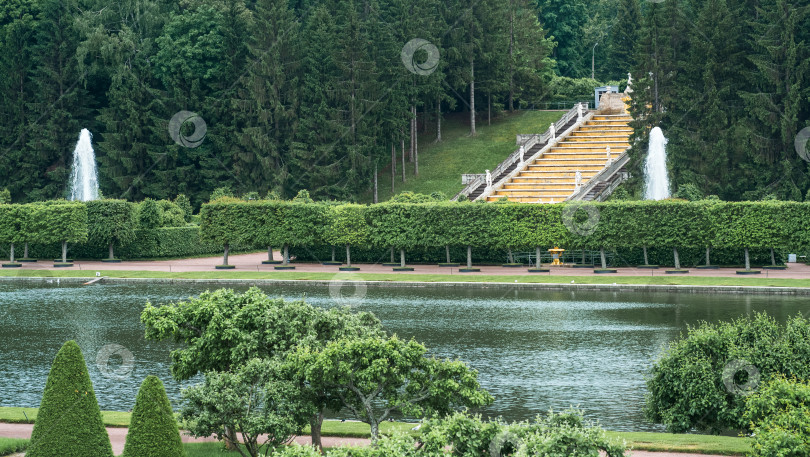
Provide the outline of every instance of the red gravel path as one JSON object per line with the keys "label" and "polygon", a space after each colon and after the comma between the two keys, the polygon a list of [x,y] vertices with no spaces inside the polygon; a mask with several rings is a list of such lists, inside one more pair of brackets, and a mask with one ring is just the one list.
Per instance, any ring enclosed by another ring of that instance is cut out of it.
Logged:
{"label": "red gravel path", "polygon": [[[29,439],[33,428],[33,424],[20,424],[0,423],[0,437]],[[369,443],[369,439],[351,438],[323,437],[322,439],[324,447],[353,446],[363,446]],[[126,435],[128,429],[124,428],[106,428],[111,441],[113,451],[117,456],[123,452]],[[722,457],[703,454],[636,451],[632,451],[628,456],[639,457]],[[213,438],[194,438],[184,434],[182,437],[183,442],[208,442],[217,441]],[[307,436],[297,437],[295,441],[300,444],[309,444],[311,439]]]}
{"label": "red gravel path", "polygon": [[[157,261],[128,261],[120,263],[105,263],[98,261],[78,261],[71,270],[87,270],[92,272],[106,270],[137,271],[182,272],[214,271],[214,266],[222,263],[222,257],[210,257],[206,258]],[[402,275],[417,274],[450,274],[463,276],[481,275],[523,276],[528,274],[525,268],[506,268],[499,266],[480,266],[480,273],[459,273],[457,268],[442,268],[435,265],[410,265],[416,270],[412,272],[397,272]],[[267,259],[267,253],[257,253],[230,256],[229,263],[236,267],[235,271],[254,271],[273,272],[274,265],[262,265],[262,261]],[[787,270],[763,270],[761,274],[749,276],[753,278],[776,278],[805,279],[810,278],[810,266],[800,263],[792,263]],[[745,278],[736,274],[737,269],[725,268],[714,270],[704,270],[689,268],[689,277],[732,277]],[[534,276],[594,276],[593,270],[584,268],[551,267],[551,273],[534,274]],[[675,276],[664,273],[667,268],[652,270],[627,267],[618,269],[618,274],[608,276]],[[311,263],[295,263],[296,272],[315,272],[338,273],[338,266],[327,266]],[[379,264],[356,264],[360,269],[358,273],[393,273],[392,267],[385,267]],[[53,269],[52,262],[24,263],[21,269]],[[223,279],[228,277],[228,271],[220,270]],[[281,256],[276,254],[278,260]],[[508,277],[503,281],[509,281]]]}

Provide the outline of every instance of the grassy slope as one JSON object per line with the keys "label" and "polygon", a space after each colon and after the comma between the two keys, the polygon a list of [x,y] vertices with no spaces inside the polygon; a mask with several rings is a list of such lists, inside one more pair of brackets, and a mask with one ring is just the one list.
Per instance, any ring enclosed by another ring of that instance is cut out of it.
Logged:
{"label": "grassy slope", "polygon": [[[223,279],[228,280],[254,280],[258,279],[279,280],[360,280],[390,282],[426,282],[430,283],[453,282],[492,283],[530,283],[561,284],[574,282],[578,284],[610,284],[732,286],[789,287],[810,287],[810,279],[790,279],[741,276],[737,277],[703,277],[659,275],[655,276],[615,276],[611,275],[577,276],[551,276],[546,274],[522,275],[517,270],[508,275],[481,275],[467,276],[460,274],[376,273],[298,272],[252,271],[233,271],[215,270],[210,271],[176,273],[147,271],[130,271],[100,270],[101,275],[112,278],[194,279],[203,280]],[[95,273],[81,270],[0,270],[0,277],[91,278]]]}
{"label": "grassy slope", "polygon": [[[636,432],[608,432],[610,436],[625,439],[632,448],[640,450],[668,451],[731,455],[743,454],[750,449],[750,440],[743,438],[703,435]],[[323,428],[323,436],[358,437],[369,437],[369,428],[367,424],[351,421],[344,422],[334,421],[325,421]],[[0,422],[30,423],[36,418],[37,408],[27,408],[0,407]],[[190,457],[199,457],[221,455],[222,446],[218,443],[186,444]],[[106,426],[128,426],[130,413],[103,411],[102,415]],[[386,422],[380,425],[384,434],[396,430],[407,433],[419,433],[410,431],[414,424],[398,422]],[[0,451],[7,440],[0,438]]]}
{"label": "grassy slope", "polygon": [[[564,112],[527,111],[504,115],[494,120],[492,126],[486,126],[486,117],[478,118],[476,137],[469,137],[468,115],[463,113],[451,115],[443,123],[443,141],[435,144],[435,125],[429,125],[430,131],[419,136],[419,177],[413,177],[414,163],[406,163],[406,183],[401,182],[401,150],[397,150],[397,178],[394,193],[409,191],[428,194],[435,191],[440,191],[451,197],[462,189],[461,174],[470,173],[483,173],[485,169],[493,169],[516,149],[516,134],[543,133],[551,122],[556,122]],[[392,196],[391,187],[391,166],[379,171],[378,197],[380,201],[386,201]],[[362,196],[364,202],[371,202],[372,194],[368,193]]]}

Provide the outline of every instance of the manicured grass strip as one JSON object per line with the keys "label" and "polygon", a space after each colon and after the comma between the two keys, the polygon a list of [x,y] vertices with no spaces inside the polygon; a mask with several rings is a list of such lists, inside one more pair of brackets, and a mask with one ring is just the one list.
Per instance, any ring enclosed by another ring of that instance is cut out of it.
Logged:
{"label": "manicured grass strip", "polygon": [[[334,420],[328,420],[323,422],[322,431],[322,436],[361,438],[370,438],[370,426],[364,423],[355,421],[350,421],[342,422]],[[393,422],[384,422],[380,424],[381,433],[388,434],[395,432],[405,433],[417,436],[420,432],[410,430],[416,425],[415,423]],[[303,435],[307,435],[311,432],[308,425],[304,431]]]}
{"label": "manicured grass strip", "polygon": [[29,440],[24,439],[20,439],[4,438],[0,437],[0,456],[4,456],[23,451],[27,447]]}
{"label": "manicured grass strip", "polygon": [[[480,275],[470,276],[450,274],[357,273],[305,272],[274,272],[224,271],[180,272],[132,271],[100,270],[101,275],[113,278],[193,279],[204,280],[237,280],[241,279],[250,280],[262,279],[277,280],[322,280],[359,280],[389,282],[422,282],[431,283],[454,282],[481,283],[533,283],[556,284],[573,283],[580,284],[615,284],[725,286],[792,287],[810,287],[810,279],[765,278],[759,277],[716,277],[652,276],[597,276],[501,275]],[[94,275],[87,271],[73,270],[0,270],[0,277],[89,278]]]}
{"label": "manicured grass strip", "polygon": [[609,436],[625,439],[633,449],[638,450],[669,452],[685,452],[707,454],[730,455],[742,455],[751,451],[749,438],[708,435],[635,432],[608,432]]}
{"label": "manicured grass strip", "polygon": [[[13,423],[34,423],[38,412],[38,408],[1,407],[0,408],[0,422]],[[126,412],[106,411],[102,411],[102,419],[105,426],[112,427],[129,427],[131,413]]]}

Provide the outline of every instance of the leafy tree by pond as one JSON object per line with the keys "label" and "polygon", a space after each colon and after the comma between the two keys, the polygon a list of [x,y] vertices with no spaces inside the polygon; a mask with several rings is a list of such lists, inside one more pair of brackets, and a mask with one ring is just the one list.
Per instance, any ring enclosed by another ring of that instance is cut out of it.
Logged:
{"label": "leafy tree by pond", "polygon": [[332,341],[319,351],[303,346],[289,359],[297,366],[303,378],[313,385],[334,393],[355,418],[370,425],[372,442],[379,438],[379,425],[394,412],[411,417],[421,417],[436,414],[444,415],[459,407],[474,408],[491,404],[494,400],[488,392],[480,388],[476,372],[460,361],[441,360],[428,356],[426,347],[415,341],[405,341],[393,336],[389,338],[357,338]]}
{"label": "leafy tree by pond", "polygon": [[715,324],[703,323],[696,327],[690,327],[686,336],[673,342],[653,367],[647,381],[648,394],[646,400],[645,415],[653,422],[665,425],[671,432],[682,433],[694,428],[715,433],[727,430],[748,430],[751,425],[745,418],[746,396],[774,377],[783,375],[800,379],[810,379],[810,321],[800,316],[789,319],[783,326],[763,312],[753,316]]}
{"label": "leafy tree by pond", "polygon": [[[252,288],[242,294],[226,289],[206,292],[195,298],[158,307],[147,304],[141,316],[146,328],[146,339],[175,341],[183,345],[172,352],[172,374],[176,380],[186,380],[200,373],[215,372],[234,372],[254,358],[271,359],[283,357],[299,345],[320,347],[336,339],[382,334],[379,320],[371,313],[353,313],[346,308],[320,309],[300,301],[288,301],[270,298],[257,288]],[[310,403],[310,423],[314,442],[318,443],[325,409],[339,408],[340,404],[330,392],[318,388],[290,375],[289,380],[296,382]]]}

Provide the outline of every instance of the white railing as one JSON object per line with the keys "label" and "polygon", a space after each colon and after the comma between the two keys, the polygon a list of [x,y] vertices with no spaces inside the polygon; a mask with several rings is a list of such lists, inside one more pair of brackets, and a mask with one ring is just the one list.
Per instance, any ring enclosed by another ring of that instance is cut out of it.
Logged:
{"label": "white railing", "polygon": [[629,161],[630,157],[626,152],[622,152],[612,163],[608,165],[599,172],[564,201],[571,201],[582,200],[597,184],[610,180],[612,176],[616,173]]}
{"label": "white railing", "polygon": [[[570,131],[560,132],[563,127],[576,117],[580,117],[578,124],[590,117],[587,103],[577,103],[572,109],[567,112],[554,124],[556,135],[552,138],[551,126],[544,134],[522,135],[518,137],[519,147],[494,169],[490,173],[494,180],[506,170],[516,163],[520,162],[520,146],[527,152],[538,143],[546,142],[546,146],[542,149],[528,158],[524,157],[524,167],[515,170],[484,191],[477,199],[485,198],[498,188],[509,178],[517,172],[523,169],[526,165],[545,153],[551,144],[555,144],[563,137],[567,135]],[[472,175],[462,175],[463,185],[465,178],[469,180],[465,188],[452,199],[456,200],[463,195],[468,197],[471,193],[486,183],[486,174]]]}

